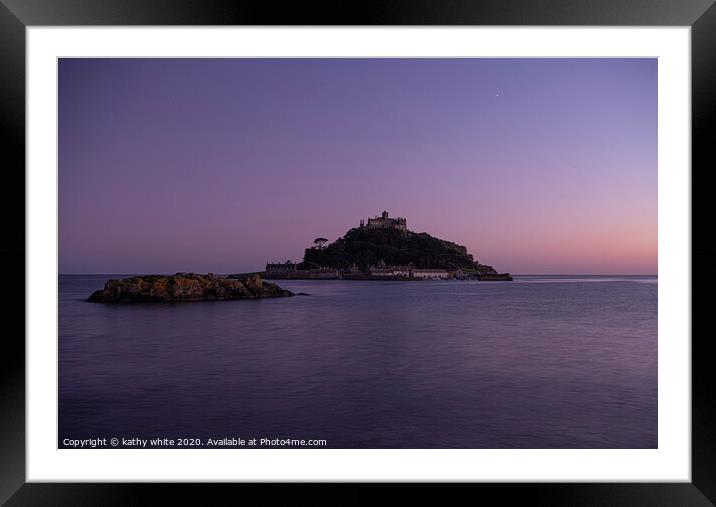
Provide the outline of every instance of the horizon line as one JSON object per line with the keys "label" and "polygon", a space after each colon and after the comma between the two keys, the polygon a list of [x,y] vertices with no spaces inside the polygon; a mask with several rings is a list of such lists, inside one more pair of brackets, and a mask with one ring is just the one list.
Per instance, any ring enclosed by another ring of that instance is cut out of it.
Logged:
{"label": "horizon line", "polygon": [[[605,274],[599,273],[509,273],[513,276],[602,276],[606,277],[611,276],[651,276],[658,277],[658,273],[649,274],[629,273],[609,273]],[[154,272],[130,273],[132,272],[119,273],[58,273],[58,276],[95,276],[134,275],[139,276],[143,275],[158,274],[160,275],[165,274],[188,273],[201,274],[200,272],[194,271],[176,271],[172,272],[164,272],[160,273]],[[258,273],[263,271],[244,271],[237,274],[248,273]],[[229,275],[238,273],[221,273],[217,272],[216,275]],[[206,273],[212,273],[211,271]]]}

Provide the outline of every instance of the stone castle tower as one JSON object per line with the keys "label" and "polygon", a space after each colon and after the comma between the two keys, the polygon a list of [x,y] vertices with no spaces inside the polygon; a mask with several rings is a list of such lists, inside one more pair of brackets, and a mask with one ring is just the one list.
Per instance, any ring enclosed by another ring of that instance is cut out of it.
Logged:
{"label": "stone castle tower", "polygon": [[383,211],[381,216],[376,216],[373,218],[368,218],[367,224],[361,219],[360,224],[361,228],[365,227],[373,229],[399,229],[397,230],[407,231],[407,223],[406,219],[402,217],[394,218],[389,217],[388,211]]}

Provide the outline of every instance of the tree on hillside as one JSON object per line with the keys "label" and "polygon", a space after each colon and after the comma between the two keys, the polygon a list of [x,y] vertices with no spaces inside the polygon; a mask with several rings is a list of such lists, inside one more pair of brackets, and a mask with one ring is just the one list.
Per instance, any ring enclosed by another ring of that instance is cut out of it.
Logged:
{"label": "tree on hillside", "polygon": [[320,237],[314,240],[314,248],[321,249],[323,249],[324,245],[328,242],[328,239]]}

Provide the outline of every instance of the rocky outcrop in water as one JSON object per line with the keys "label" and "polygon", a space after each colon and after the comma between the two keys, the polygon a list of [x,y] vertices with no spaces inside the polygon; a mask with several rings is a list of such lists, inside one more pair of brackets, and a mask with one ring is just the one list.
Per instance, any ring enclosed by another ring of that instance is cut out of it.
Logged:
{"label": "rocky outcrop in water", "polygon": [[216,276],[212,274],[202,275],[191,273],[178,273],[174,275],[155,275],[139,276],[118,280],[108,280],[103,289],[96,291],[88,297],[88,301],[106,303],[165,302],[206,301],[267,298],[293,296],[293,292],[283,289],[275,284],[262,281],[258,274],[242,279],[232,279]]}

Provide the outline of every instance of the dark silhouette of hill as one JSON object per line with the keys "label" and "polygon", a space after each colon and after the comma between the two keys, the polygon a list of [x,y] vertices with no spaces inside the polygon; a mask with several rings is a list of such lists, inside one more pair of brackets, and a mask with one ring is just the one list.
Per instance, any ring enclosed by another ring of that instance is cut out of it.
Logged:
{"label": "dark silhouette of hill", "polygon": [[426,233],[418,233],[390,228],[384,229],[363,227],[350,229],[345,235],[329,245],[321,247],[316,246],[305,249],[304,263],[340,269],[350,268],[353,264],[362,268],[377,264],[382,260],[388,265],[405,265],[412,264],[417,268],[440,268],[451,269],[460,268],[464,270],[491,273],[496,272],[491,267],[477,263],[466,247],[452,242],[436,238]]}

